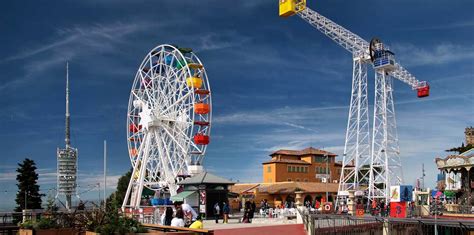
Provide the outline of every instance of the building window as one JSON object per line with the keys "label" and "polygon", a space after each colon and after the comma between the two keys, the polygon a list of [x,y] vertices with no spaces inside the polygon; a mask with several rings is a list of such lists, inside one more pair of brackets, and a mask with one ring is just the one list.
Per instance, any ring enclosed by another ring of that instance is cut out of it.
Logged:
{"label": "building window", "polygon": [[295,181],[298,182],[301,180],[298,178],[297,177]]}
{"label": "building window", "polygon": [[267,166],[267,173],[271,173],[271,166]]}
{"label": "building window", "polygon": [[294,166],[292,166],[292,172],[296,172],[296,167]]}
{"label": "building window", "polygon": [[290,182],[293,180],[290,178],[288,178],[287,181]]}
{"label": "building window", "polygon": [[304,182],[308,182],[308,178],[307,180],[305,177]]}
{"label": "building window", "polygon": [[291,172],[291,166],[287,166],[287,171],[290,172]]}

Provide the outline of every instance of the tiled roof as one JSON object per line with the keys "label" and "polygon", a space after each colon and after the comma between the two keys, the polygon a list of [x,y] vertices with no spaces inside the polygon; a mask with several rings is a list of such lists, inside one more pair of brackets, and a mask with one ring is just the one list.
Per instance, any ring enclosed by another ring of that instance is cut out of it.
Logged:
{"label": "tiled roof", "polygon": [[312,148],[314,147],[310,147],[302,150],[279,150],[271,154],[270,155],[270,156],[277,155],[294,155],[298,156],[307,155],[322,155],[337,156],[336,154],[323,150]]}
{"label": "tiled roof", "polygon": [[[288,194],[293,193],[297,191],[301,191],[309,193],[320,193],[328,191],[329,192],[337,192],[338,188],[338,184],[334,183],[330,183],[306,182],[280,182],[276,183],[268,183],[254,184],[252,191],[255,187],[260,192],[264,193],[273,194]],[[250,188],[250,184],[241,184],[236,184],[230,188],[231,193],[232,192],[241,194],[251,189],[243,190],[241,188]]]}
{"label": "tiled roof", "polygon": [[255,183],[251,184],[237,184],[230,186],[229,187],[229,191],[235,193],[242,194],[254,189],[254,188],[259,186],[261,184]]}
{"label": "tiled roof", "polygon": [[311,165],[311,163],[309,163],[303,160],[289,159],[279,159],[281,160],[275,159],[273,159],[267,162],[262,163],[262,164],[279,163],[283,163],[298,164]]}

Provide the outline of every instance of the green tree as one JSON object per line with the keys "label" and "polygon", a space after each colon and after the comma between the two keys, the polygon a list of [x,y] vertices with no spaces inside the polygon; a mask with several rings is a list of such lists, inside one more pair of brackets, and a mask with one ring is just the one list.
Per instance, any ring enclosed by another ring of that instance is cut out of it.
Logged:
{"label": "green tree", "polygon": [[[42,201],[41,197],[45,195],[39,193],[39,186],[37,183],[38,179],[38,175],[36,172],[37,167],[34,161],[30,159],[26,158],[22,163],[18,163],[18,167],[16,171],[18,172],[16,179],[17,181],[18,191],[16,197],[16,202],[17,206],[14,211],[20,212],[24,209],[43,209],[41,208]],[[25,198],[26,200],[26,208],[25,207]]]}
{"label": "green tree", "polygon": [[[118,181],[116,191],[111,194],[107,199],[107,208],[111,206],[111,202],[117,203],[117,204],[121,206],[125,197],[126,192],[132,175],[132,169],[130,169],[130,170],[120,177]],[[154,195],[154,191],[147,188],[144,188],[142,195]]]}

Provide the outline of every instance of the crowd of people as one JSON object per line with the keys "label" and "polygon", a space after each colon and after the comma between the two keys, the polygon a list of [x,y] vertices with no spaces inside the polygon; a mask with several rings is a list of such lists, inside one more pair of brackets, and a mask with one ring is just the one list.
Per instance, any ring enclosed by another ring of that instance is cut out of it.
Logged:
{"label": "crowd of people", "polygon": [[[174,203],[174,211],[172,207],[167,207],[161,214],[160,224],[169,226],[184,227],[203,229],[202,219],[201,216],[197,214],[197,213],[189,204],[183,203]],[[161,212],[157,209],[158,213]]]}

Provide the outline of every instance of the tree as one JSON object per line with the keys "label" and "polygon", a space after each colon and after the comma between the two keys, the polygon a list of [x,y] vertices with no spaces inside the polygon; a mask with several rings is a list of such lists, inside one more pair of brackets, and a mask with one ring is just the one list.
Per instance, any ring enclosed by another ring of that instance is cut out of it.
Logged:
{"label": "tree", "polygon": [[[130,170],[120,177],[118,181],[116,191],[111,194],[107,199],[107,207],[109,207],[111,202],[115,199],[115,203],[117,203],[121,206],[125,197],[126,192],[132,175],[132,169],[130,169]],[[142,195],[154,195],[154,191],[147,188],[144,188]]]}
{"label": "tree", "polygon": [[[41,208],[42,201],[41,197],[45,195],[39,193],[39,185],[37,184],[38,176],[36,172],[36,165],[34,161],[30,159],[26,158],[22,163],[18,163],[18,167],[16,171],[18,172],[16,179],[17,180],[18,192],[16,196],[16,202],[17,206],[14,211],[20,212],[24,209],[43,209]],[[25,199],[26,201],[26,208],[25,207]]]}

